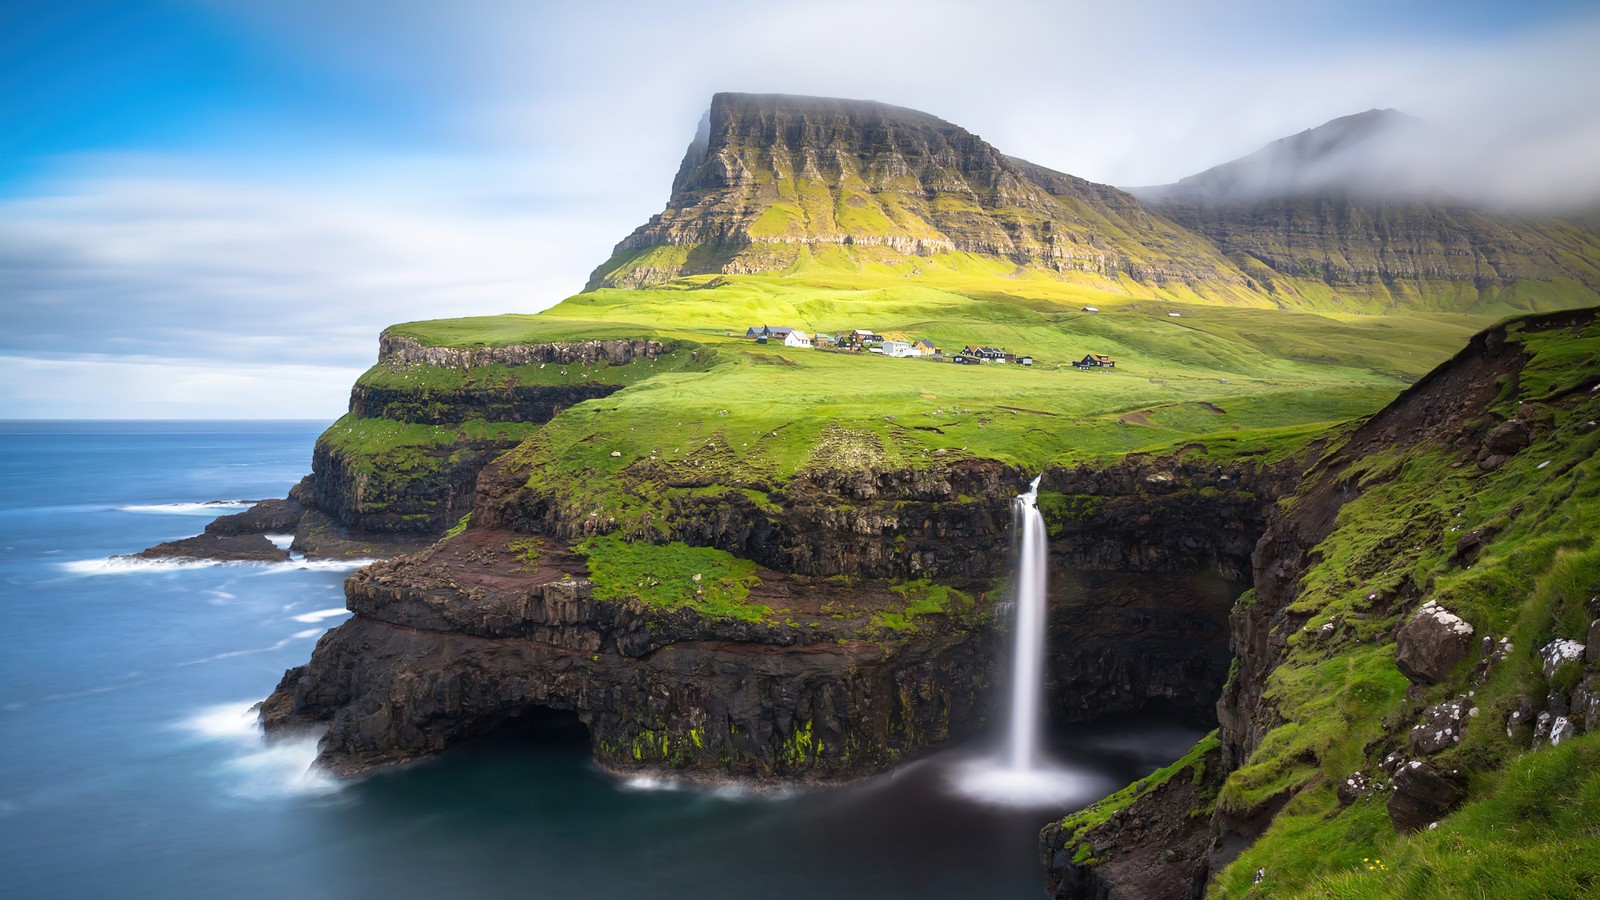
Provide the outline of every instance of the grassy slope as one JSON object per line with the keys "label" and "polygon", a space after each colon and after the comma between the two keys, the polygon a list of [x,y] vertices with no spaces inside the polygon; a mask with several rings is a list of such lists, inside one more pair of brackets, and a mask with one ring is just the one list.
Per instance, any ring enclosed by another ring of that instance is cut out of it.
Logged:
{"label": "grassy slope", "polygon": [[[1218,896],[1573,896],[1600,885],[1600,777],[1600,736],[1589,735],[1554,751],[1526,752],[1527,730],[1509,737],[1502,726],[1518,697],[1543,698],[1547,689],[1535,651],[1557,636],[1585,640],[1590,614],[1584,604],[1600,592],[1600,433],[1580,435],[1575,426],[1600,414],[1600,398],[1587,391],[1551,406],[1544,403],[1591,376],[1600,353],[1600,324],[1581,333],[1549,332],[1523,338],[1534,358],[1517,383],[1507,386],[1499,412],[1509,416],[1519,402],[1540,425],[1534,444],[1493,474],[1453,464],[1461,453],[1444,447],[1411,455],[1370,457],[1354,476],[1367,483],[1362,496],[1344,507],[1291,611],[1311,616],[1306,628],[1291,639],[1287,660],[1268,678],[1267,695],[1288,717],[1223,787],[1220,808],[1248,811],[1279,790],[1298,791],[1262,839],[1222,873],[1213,888]],[[1374,773],[1377,759],[1396,748],[1420,709],[1470,690],[1479,709],[1460,745],[1435,756],[1436,764],[1472,772],[1471,801],[1430,832],[1399,837],[1390,829],[1382,791],[1341,809],[1332,787],[1357,770]],[[1468,685],[1465,671],[1413,701],[1405,698],[1406,679],[1394,668],[1391,630],[1409,610],[1385,612],[1366,599],[1409,578],[1484,634],[1511,637],[1516,650],[1483,685]],[[1458,534],[1486,525],[1502,529],[1473,565],[1463,568],[1451,559]],[[1326,622],[1335,623],[1335,637],[1328,643],[1313,637]],[[1264,867],[1268,877],[1255,885],[1255,873]]]}

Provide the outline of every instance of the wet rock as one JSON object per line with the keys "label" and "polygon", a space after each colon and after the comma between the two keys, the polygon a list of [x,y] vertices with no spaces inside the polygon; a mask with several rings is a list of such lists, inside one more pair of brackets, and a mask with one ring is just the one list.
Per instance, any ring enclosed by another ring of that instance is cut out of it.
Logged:
{"label": "wet rock", "polygon": [[1425,761],[1413,760],[1400,767],[1395,776],[1395,786],[1387,805],[1395,831],[1404,833],[1419,830],[1440,819],[1464,799],[1465,791],[1458,773],[1441,771]]}
{"label": "wet rock", "polygon": [[1396,634],[1396,665],[1413,682],[1436,684],[1448,676],[1470,651],[1473,626],[1431,600],[1421,607]]}

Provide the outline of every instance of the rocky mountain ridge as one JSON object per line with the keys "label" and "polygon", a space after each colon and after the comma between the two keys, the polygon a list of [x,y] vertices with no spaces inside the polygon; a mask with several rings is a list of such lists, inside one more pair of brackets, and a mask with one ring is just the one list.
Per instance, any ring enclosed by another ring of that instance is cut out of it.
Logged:
{"label": "rocky mountain ridge", "polygon": [[1084,273],[1111,285],[1124,276],[1137,281],[1190,283],[1221,292],[1243,288],[1246,280],[1220,255],[1121,191],[1013,159],[964,129],[921,112],[869,102],[803,96],[716,94],[699,134],[686,153],[666,209],[619,243],[611,259],[595,270],[588,287],[641,287],[700,272],[743,273],[787,268],[799,260],[803,250],[832,247],[868,262],[895,262],[953,254],[973,254],[1043,271]]}

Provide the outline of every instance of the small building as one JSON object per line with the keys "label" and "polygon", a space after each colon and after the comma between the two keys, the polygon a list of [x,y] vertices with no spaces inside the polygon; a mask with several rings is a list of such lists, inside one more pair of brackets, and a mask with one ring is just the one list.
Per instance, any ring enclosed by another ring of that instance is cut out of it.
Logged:
{"label": "small building", "polygon": [[797,329],[786,329],[787,333],[783,335],[783,343],[785,347],[802,348],[810,348],[812,345],[812,341],[804,332]]}
{"label": "small building", "polygon": [[744,335],[746,339],[756,340],[762,337],[766,336],[766,326],[761,325],[757,326],[750,326]]}
{"label": "small building", "polygon": [[1168,312],[1167,315],[1168,317],[1177,318],[1181,317],[1181,313],[1177,312]]}
{"label": "small building", "polygon": [[1004,362],[1010,357],[1003,349],[983,346],[969,345],[963,351],[964,355],[986,362]]}
{"label": "small building", "polygon": [[921,357],[922,351],[909,341],[887,340],[882,347],[882,351],[885,356],[900,358],[906,358]]}
{"label": "small building", "polygon": [[838,340],[834,335],[822,333],[819,333],[812,338],[812,346],[817,349],[822,349],[834,346],[838,344]]}
{"label": "small building", "polygon": [[958,354],[951,359],[955,364],[970,365],[976,365],[981,364],[981,360],[966,355]]}
{"label": "small building", "polygon": [[930,341],[924,340],[918,340],[913,343],[913,347],[920,351],[920,354],[924,356],[933,356],[938,354],[938,349]]}
{"label": "small building", "polygon": [[1081,311],[1087,313],[1093,314],[1099,312],[1098,308],[1091,306],[1084,306]]}
{"label": "small building", "polygon": [[1017,363],[1024,366],[1032,366],[1034,361],[1031,356],[1024,355],[1016,358]]}
{"label": "small building", "polygon": [[1074,366],[1081,369],[1100,368],[1115,368],[1115,361],[1112,357],[1102,354],[1096,354],[1090,353],[1080,360],[1074,363]]}

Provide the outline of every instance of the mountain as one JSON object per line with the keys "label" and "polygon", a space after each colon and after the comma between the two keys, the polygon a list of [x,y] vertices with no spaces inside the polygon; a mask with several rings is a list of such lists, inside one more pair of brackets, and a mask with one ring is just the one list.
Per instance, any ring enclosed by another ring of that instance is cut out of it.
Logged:
{"label": "mountain", "polygon": [[1498,212],[1471,204],[1440,185],[1429,171],[1445,137],[1422,121],[1393,110],[1374,110],[1338,119],[1272,143],[1254,153],[1167,185],[1128,189],[1149,206],[1208,239],[1284,306],[1373,311],[1414,309],[1507,312],[1560,308],[1594,302],[1600,287],[1600,240],[1591,226],[1565,219]]}
{"label": "mountain", "polygon": [[1244,289],[1247,280],[1212,245],[1148,210],[1127,193],[1009,157],[973,133],[928,114],[873,102],[778,95],[716,94],[675,178],[667,208],[618,244],[611,258],[595,270],[588,287],[641,287],[695,274],[783,271],[820,256],[833,266],[963,270],[976,257],[1088,279],[1114,290],[1119,281],[1195,284],[1218,296]]}

